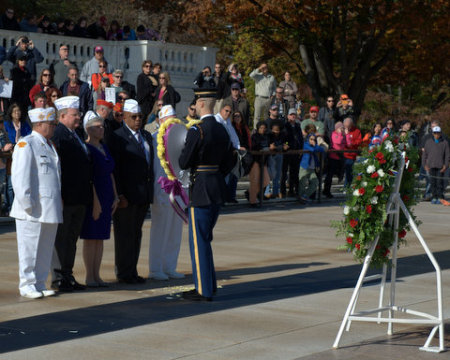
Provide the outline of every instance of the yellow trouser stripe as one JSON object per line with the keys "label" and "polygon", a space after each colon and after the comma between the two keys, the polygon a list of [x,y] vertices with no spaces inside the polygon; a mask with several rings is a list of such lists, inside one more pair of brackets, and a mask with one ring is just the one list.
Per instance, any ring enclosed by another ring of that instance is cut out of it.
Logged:
{"label": "yellow trouser stripe", "polygon": [[191,221],[193,238],[194,250],[196,266],[197,280],[198,287],[197,291],[201,296],[202,294],[202,283],[201,279],[200,266],[198,248],[198,244],[196,230],[195,218],[194,209],[195,208],[191,207]]}

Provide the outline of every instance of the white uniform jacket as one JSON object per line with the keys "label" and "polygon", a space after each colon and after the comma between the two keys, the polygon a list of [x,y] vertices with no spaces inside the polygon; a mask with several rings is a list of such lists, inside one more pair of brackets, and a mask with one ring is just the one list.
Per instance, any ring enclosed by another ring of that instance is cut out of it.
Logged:
{"label": "white uniform jacket", "polygon": [[14,150],[13,157],[11,175],[12,184],[15,196],[10,214],[11,217],[22,220],[45,223],[62,223],[61,173],[59,157],[54,146],[48,144],[47,140],[40,134],[34,131],[30,135],[26,136],[17,143]]}

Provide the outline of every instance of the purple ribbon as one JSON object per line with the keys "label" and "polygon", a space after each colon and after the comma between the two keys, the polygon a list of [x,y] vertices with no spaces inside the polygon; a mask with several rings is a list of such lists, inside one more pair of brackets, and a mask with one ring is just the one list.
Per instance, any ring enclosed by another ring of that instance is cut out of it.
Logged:
{"label": "purple ribbon", "polygon": [[178,179],[172,180],[162,176],[157,181],[161,186],[162,189],[169,195],[169,199],[171,204],[175,211],[183,220],[183,221],[187,223],[187,218],[185,212],[175,198],[175,196],[180,196],[186,207],[188,204],[188,198],[186,193],[182,187],[180,182]]}

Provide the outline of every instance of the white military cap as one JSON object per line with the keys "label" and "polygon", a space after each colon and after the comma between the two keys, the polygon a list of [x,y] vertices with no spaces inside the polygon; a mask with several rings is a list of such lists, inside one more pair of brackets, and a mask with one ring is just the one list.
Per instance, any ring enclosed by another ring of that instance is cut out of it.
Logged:
{"label": "white military cap", "polygon": [[87,124],[89,120],[95,117],[98,117],[98,115],[94,112],[90,110],[85,114],[85,115],[83,119],[83,124],[84,128],[86,128],[86,124]]}
{"label": "white military cap", "polygon": [[54,121],[56,118],[56,112],[54,108],[52,107],[48,107],[50,108],[35,108],[28,111],[28,115],[31,122],[33,123],[49,121]]}
{"label": "white military cap", "polygon": [[137,101],[132,99],[127,99],[124,104],[123,111],[125,112],[136,113],[140,113],[141,111],[141,110]]}
{"label": "white military cap", "polygon": [[164,105],[159,112],[159,119],[160,119],[171,116],[175,116],[177,114],[171,105]]}
{"label": "white military cap", "polygon": [[54,102],[55,106],[56,106],[57,110],[68,109],[79,109],[79,105],[80,101],[79,102],[79,97],[75,96],[67,96],[56,99]]}

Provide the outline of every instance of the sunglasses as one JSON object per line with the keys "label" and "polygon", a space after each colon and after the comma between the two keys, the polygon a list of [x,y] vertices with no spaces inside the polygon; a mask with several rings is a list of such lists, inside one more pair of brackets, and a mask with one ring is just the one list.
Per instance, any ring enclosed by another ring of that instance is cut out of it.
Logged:
{"label": "sunglasses", "polygon": [[139,118],[140,120],[142,117],[142,115],[140,114],[134,114],[136,115],[131,115],[131,119],[135,120]]}
{"label": "sunglasses", "polygon": [[51,76],[51,74],[49,73],[45,73],[41,75],[47,77]]}
{"label": "sunglasses", "polygon": [[104,65],[99,65],[99,68],[106,68],[106,66]]}
{"label": "sunglasses", "polygon": [[116,78],[123,78],[123,76],[117,75],[113,76]]}
{"label": "sunglasses", "polygon": [[334,100],[327,100],[327,102],[334,102]]}
{"label": "sunglasses", "polygon": [[237,118],[241,118],[241,116],[239,115],[235,115],[232,117]]}
{"label": "sunglasses", "polygon": [[165,77],[159,77],[159,79],[165,79]]}
{"label": "sunglasses", "polygon": [[150,68],[152,66],[149,65],[145,65],[144,68]]}
{"label": "sunglasses", "polygon": [[118,117],[124,116],[123,115],[123,113],[121,112],[115,112],[114,115]]}
{"label": "sunglasses", "polygon": [[234,91],[238,91],[240,90],[236,88],[234,88],[230,90]]}
{"label": "sunglasses", "polygon": [[59,96],[57,94],[53,94],[52,96],[51,94],[51,98],[56,98]]}

